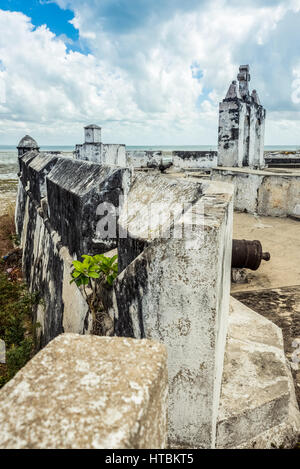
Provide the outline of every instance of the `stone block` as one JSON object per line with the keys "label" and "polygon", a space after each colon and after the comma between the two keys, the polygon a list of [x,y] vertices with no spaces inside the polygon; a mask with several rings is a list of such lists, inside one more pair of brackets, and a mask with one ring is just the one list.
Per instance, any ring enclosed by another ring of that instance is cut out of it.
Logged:
{"label": "stone block", "polygon": [[126,167],[126,152],[125,145],[121,144],[114,144],[92,143],[85,143],[81,145],[76,145],[74,154],[76,159],[84,161],[87,161],[99,164],[103,166],[109,166]]}
{"label": "stone block", "polygon": [[37,449],[99,449],[103,448],[122,449],[166,448],[167,372],[166,363],[166,352],[164,346],[153,341],[91,336],[81,336],[74,334],[62,334],[35,356],[0,392],[0,448]]}
{"label": "stone block", "polygon": [[268,448],[285,446],[290,448],[297,443],[297,438],[300,431],[300,416],[295,397],[293,381],[284,355],[282,332],[275,324],[256,313],[235,299],[231,298],[228,334],[225,356],[217,430],[217,448]]}

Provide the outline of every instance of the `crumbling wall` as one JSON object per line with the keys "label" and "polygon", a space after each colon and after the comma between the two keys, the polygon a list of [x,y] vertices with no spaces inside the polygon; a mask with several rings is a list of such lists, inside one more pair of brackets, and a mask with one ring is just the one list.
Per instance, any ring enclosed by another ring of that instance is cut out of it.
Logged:
{"label": "crumbling wall", "polygon": [[296,399],[294,385],[289,364],[285,356],[282,332],[275,324],[249,308],[232,297],[230,303],[229,323],[222,382],[222,386],[217,429],[217,448],[246,449],[253,449],[295,448],[298,440],[300,428],[300,415]]}

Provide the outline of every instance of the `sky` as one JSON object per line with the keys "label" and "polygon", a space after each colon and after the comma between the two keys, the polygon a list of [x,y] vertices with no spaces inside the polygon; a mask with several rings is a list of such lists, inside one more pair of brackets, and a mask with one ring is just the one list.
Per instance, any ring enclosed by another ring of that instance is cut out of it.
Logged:
{"label": "sky", "polygon": [[265,145],[300,145],[300,0],[48,0],[0,0],[0,145],[15,145],[26,134],[32,135],[40,145],[72,145],[83,142],[83,126],[93,123],[101,125],[104,143],[124,143],[128,145],[217,145],[219,102],[224,98],[230,84],[237,76],[239,64],[250,64],[251,88],[257,90],[261,101],[267,110]]}

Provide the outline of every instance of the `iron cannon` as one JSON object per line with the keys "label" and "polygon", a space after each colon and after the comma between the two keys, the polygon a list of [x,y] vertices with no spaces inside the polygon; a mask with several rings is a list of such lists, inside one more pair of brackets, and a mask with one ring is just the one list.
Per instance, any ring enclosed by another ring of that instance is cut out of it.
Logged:
{"label": "iron cannon", "polygon": [[260,267],[262,260],[269,261],[271,257],[269,252],[263,252],[262,246],[260,241],[256,240],[252,241],[244,240],[240,240],[234,239],[232,247],[232,268],[245,268],[250,269],[255,271]]}

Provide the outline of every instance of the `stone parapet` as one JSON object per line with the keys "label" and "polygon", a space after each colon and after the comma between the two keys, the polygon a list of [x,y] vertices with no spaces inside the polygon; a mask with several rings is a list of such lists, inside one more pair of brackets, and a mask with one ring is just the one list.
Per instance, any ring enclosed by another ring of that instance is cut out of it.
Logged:
{"label": "stone parapet", "polygon": [[167,443],[167,380],[166,351],[163,345],[147,340],[138,340],[123,338],[109,338],[71,334],[62,334],[36,355],[0,392],[0,449],[105,449],[109,448],[122,449],[165,448]]}

